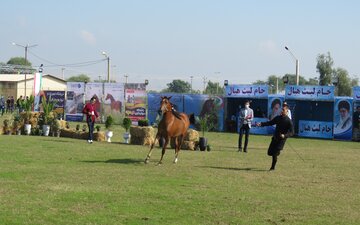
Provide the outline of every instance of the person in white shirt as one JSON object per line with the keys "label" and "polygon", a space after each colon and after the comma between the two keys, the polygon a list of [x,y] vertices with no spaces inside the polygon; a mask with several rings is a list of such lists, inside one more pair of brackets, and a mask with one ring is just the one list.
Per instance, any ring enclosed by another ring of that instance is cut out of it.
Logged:
{"label": "person in white shirt", "polygon": [[246,154],[247,150],[249,135],[249,131],[251,127],[251,123],[253,119],[254,116],[253,111],[250,107],[250,102],[248,101],[245,102],[245,107],[241,109],[239,117],[240,121],[239,127],[240,125],[240,130],[238,144],[238,151],[241,152],[242,150],[242,139],[244,132],[245,134],[245,138],[244,151]]}
{"label": "person in white shirt", "polygon": [[287,102],[284,101],[283,104],[283,106],[286,106],[288,108],[287,115],[290,119],[291,121],[292,119],[292,117],[291,112],[287,103]]}

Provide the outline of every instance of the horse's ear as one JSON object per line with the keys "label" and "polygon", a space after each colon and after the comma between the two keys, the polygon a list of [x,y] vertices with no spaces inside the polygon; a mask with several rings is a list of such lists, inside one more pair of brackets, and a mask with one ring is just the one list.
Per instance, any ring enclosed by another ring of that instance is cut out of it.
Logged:
{"label": "horse's ear", "polygon": [[167,100],[169,100],[173,97],[171,96],[167,98],[169,99]]}

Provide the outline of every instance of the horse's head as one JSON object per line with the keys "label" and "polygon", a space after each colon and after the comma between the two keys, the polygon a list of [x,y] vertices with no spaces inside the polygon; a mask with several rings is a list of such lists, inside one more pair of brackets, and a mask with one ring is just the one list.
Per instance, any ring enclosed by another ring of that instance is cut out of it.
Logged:
{"label": "horse's head", "polygon": [[172,111],[172,105],[170,101],[171,97],[161,96],[160,109],[162,112],[163,113],[170,111]]}
{"label": "horse's head", "polygon": [[105,100],[107,100],[111,98],[111,94],[107,94]]}

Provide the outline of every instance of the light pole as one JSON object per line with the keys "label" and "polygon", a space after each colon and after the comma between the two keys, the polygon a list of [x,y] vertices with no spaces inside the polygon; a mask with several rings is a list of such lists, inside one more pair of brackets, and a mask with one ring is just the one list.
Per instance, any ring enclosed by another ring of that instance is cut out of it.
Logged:
{"label": "light pole", "polygon": [[107,82],[110,83],[110,58],[107,53],[103,51],[102,54],[103,55],[106,57],[107,61]]}
{"label": "light pole", "polygon": [[289,52],[294,59],[296,63],[296,85],[299,85],[299,61],[287,46],[285,46],[285,48],[288,52],[289,50]]}
{"label": "light pole", "polygon": [[192,95],[193,89],[193,84],[192,86],[193,80],[193,76],[190,76],[191,82],[191,88],[190,92]]}
{"label": "light pole", "polygon": [[127,84],[128,80],[128,75],[126,74],[124,75],[125,79],[125,84]]}
{"label": "light pole", "polygon": [[[26,44],[25,46],[23,45],[18,44],[14,42],[12,42],[12,45],[17,46],[24,48],[25,52],[25,65],[26,67],[27,59],[27,54],[28,48],[34,47],[38,45],[36,44],[32,45]],[[26,71],[27,72],[25,69],[25,78],[24,86],[25,86],[24,94],[26,97],[27,85],[27,75]]]}

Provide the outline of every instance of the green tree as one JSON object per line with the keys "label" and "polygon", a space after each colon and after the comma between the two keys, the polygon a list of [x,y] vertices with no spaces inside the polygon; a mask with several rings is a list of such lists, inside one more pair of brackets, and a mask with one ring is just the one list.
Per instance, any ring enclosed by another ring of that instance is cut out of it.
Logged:
{"label": "green tree", "polygon": [[76,76],[73,76],[67,79],[66,81],[71,82],[90,82],[91,80],[89,76],[85,74],[80,74]]}
{"label": "green tree", "polygon": [[329,51],[326,56],[326,54],[319,54],[317,58],[317,66],[316,64],[317,71],[320,74],[319,79],[319,85],[327,85],[331,84],[331,79],[333,71],[333,69],[332,67],[334,63],[333,59],[331,57]]}
{"label": "green tree", "polygon": [[341,68],[338,68],[333,71],[333,78],[337,79],[338,82],[336,87],[337,91],[336,91],[338,96],[351,96],[352,92],[352,86],[353,84],[357,84],[356,79],[351,79],[348,74],[348,73],[345,69]]}
{"label": "green tree", "polygon": [[27,66],[31,67],[32,65],[30,61],[24,59],[26,58],[23,57],[14,57],[10,59],[7,63],[7,64],[14,65],[20,65]]}
{"label": "green tree", "polygon": [[161,91],[161,92],[165,93],[163,92],[181,93],[190,93],[191,91],[191,87],[190,83],[186,82],[182,80],[176,79],[178,80],[173,80],[172,82],[167,84],[168,88]]}
{"label": "green tree", "polygon": [[212,82],[209,80],[207,84],[206,88],[204,92],[204,94],[215,95],[222,95],[224,92],[223,87],[218,84],[220,83],[216,82]]}

